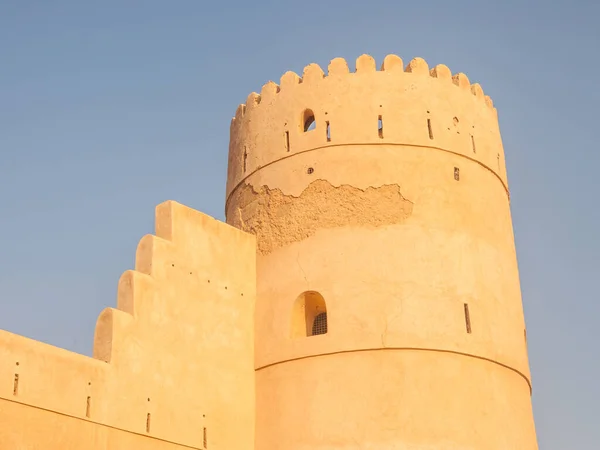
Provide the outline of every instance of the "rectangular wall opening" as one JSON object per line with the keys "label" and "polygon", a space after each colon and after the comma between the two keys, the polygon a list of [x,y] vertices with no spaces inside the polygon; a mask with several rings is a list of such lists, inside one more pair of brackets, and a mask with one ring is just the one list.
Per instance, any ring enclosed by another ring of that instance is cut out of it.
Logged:
{"label": "rectangular wall opening", "polygon": [[464,313],[465,317],[466,329],[467,333],[471,334],[472,331],[471,326],[470,314],[469,310],[469,306],[466,302],[464,305]]}

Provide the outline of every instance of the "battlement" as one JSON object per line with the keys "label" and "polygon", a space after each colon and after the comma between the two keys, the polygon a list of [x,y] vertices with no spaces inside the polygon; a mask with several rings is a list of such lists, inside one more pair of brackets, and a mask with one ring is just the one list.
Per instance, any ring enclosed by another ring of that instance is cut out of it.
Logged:
{"label": "battlement", "polygon": [[440,64],[431,69],[423,58],[414,58],[405,67],[401,58],[395,55],[386,56],[378,72],[373,56],[363,55],[356,59],[356,72],[350,72],[347,62],[342,58],[335,58],[329,63],[327,76],[317,64],[306,65],[302,77],[288,71],[282,77],[279,85],[270,81],[263,86],[260,95],[254,92],[249,95],[245,104],[240,104],[231,123],[227,189],[227,198],[249,176],[261,168],[300,153],[347,145],[378,145],[427,147],[459,154],[478,162],[496,174],[508,191],[503,151],[496,110],[490,97],[485,95],[479,83],[472,84],[464,73],[453,74],[447,66]]}

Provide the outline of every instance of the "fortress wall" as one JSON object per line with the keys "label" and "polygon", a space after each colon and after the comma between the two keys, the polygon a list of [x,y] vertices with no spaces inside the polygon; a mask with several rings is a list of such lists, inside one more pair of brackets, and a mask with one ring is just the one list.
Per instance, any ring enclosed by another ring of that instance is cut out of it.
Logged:
{"label": "fortress wall", "polygon": [[253,347],[255,276],[255,238],[172,201],[158,206],[156,213],[156,236],[145,236],[137,248],[136,271],[126,271],[119,282],[117,309],[106,308],[97,321],[93,359],[5,332],[0,334],[0,447],[17,442],[23,448],[169,448],[252,448],[254,437],[254,392]]}
{"label": "fortress wall", "polygon": [[537,449],[536,438],[528,387],[517,374],[481,360],[448,353],[394,350],[393,349],[338,354],[324,357],[313,357],[285,364],[279,364],[257,372],[258,384],[271,386],[273,390],[257,389],[257,447],[269,449],[323,450],[337,448],[420,450],[472,450]]}
{"label": "fortress wall", "polygon": [[[317,65],[307,65],[302,80],[292,72],[283,76],[280,87],[268,82],[259,95],[251,94],[232,121],[226,210],[227,222],[257,236],[256,368],[257,372],[257,446],[261,448],[360,448],[536,449],[530,394],[531,386],[522,303],[502,143],[495,109],[478,85],[471,85],[464,74],[452,75],[444,65],[430,69],[422,59],[416,58],[405,67],[397,56],[388,56],[379,72],[372,57],[361,56],[351,74],[344,60],[332,60],[326,77]],[[311,313],[326,311],[327,334],[311,335]],[[306,116],[316,119],[315,129],[305,129]]]}
{"label": "fortress wall", "polygon": [[[228,216],[230,223],[246,231],[256,234],[260,256],[258,260],[260,300],[256,309],[257,331],[256,368],[309,355],[351,350],[389,347],[410,348],[431,348],[468,353],[489,359],[517,370],[528,384],[530,375],[525,338],[525,327],[510,212],[505,190],[498,178],[475,162],[451,153],[430,151],[408,146],[367,147],[340,147],[323,152],[309,152],[279,162],[250,176],[246,187],[236,190]],[[318,291],[327,301],[329,331],[327,335],[301,339],[290,338],[295,296],[310,290]],[[466,333],[464,302],[469,305],[471,333]],[[300,185],[305,187],[298,196],[284,195]],[[454,180],[453,167],[460,167],[460,181]],[[315,168],[310,176],[302,167]]]}
{"label": "fortress wall", "polygon": [[[339,145],[360,145],[403,144],[456,153],[476,161],[493,172],[507,188],[504,152],[495,109],[490,98],[485,96],[479,84],[472,84],[464,73],[452,74],[444,64],[431,69],[423,59],[415,58],[403,69],[403,61],[395,55],[387,56],[378,72],[374,59],[366,54],[357,59],[355,72],[350,72],[345,60],[337,58],[330,63],[327,77],[318,65],[311,64],[305,68],[302,78],[290,71],[282,76],[280,85],[270,82],[264,85],[260,94],[252,93],[245,104],[239,106],[231,123],[228,174],[227,197],[252,173],[275,162],[308,151],[316,150],[327,151]],[[314,113],[316,128],[308,132],[303,129],[304,112],[308,110]],[[381,116],[384,132],[378,133],[378,120]],[[286,194],[299,195],[298,187]]]}
{"label": "fortress wall", "polygon": [[28,405],[0,399],[0,422],[3,428],[9,426],[11,430],[1,430],[0,436],[2,448],[24,450],[74,450],[91,449],[130,450],[134,449],[155,450],[173,450],[194,449],[198,448],[178,444],[160,439],[147,434],[142,434],[111,427],[104,424],[70,416],[64,416],[53,411],[44,410]]}

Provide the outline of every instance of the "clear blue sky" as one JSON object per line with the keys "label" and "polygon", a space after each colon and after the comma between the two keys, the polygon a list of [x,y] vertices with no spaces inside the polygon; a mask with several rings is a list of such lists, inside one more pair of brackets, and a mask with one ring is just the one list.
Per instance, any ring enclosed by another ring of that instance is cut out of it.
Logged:
{"label": "clear blue sky", "polygon": [[498,107],[506,153],[534,383],[534,407],[540,446],[543,450],[592,449],[600,443],[600,349],[600,300],[596,283],[600,276],[600,194],[597,107],[599,103],[600,3],[594,0],[516,1],[283,1],[117,0],[89,1],[0,0],[0,328],[90,355],[96,315],[106,306],[115,306],[116,282],[123,271],[133,267],[137,239],[153,230],[153,211],[156,204],[171,198],[223,220],[223,210],[229,124],[237,106],[251,92],[290,69],[300,73],[304,65],[314,61],[325,67],[331,58],[341,56],[352,62],[362,53],[371,53],[380,64],[387,53],[396,53],[406,61],[421,55],[432,65],[442,63],[480,83]]}

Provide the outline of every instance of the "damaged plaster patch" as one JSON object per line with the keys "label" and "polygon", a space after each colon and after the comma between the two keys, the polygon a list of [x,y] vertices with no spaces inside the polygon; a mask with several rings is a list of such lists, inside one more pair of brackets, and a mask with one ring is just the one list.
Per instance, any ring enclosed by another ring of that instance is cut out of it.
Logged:
{"label": "damaged plaster patch", "polygon": [[230,212],[228,216],[228,223],[242,230],[256,235],[258,250],[261,254],[267,254],[278,248],[311,237],[318,229],[351,226],[368,226],[377,227],[401,223],[412,214],[413,203],[402,196],[399,185],[385,185],[377,188],[369,187],[363,190],[349,185],[334,186],[325,180],[315,180],[297,197],[283,194],[280,189],[270,189],[266,186],[261,186],[257,191],[253,186],[246,184],[238,188],[232,199]]}

